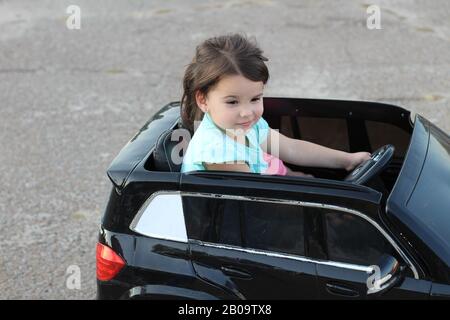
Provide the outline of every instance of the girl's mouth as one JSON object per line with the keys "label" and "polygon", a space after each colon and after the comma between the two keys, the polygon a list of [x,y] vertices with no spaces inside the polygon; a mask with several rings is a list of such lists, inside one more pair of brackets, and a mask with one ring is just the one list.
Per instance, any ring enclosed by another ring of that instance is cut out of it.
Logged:
{"label": "girl's mouth", "polygon": [[249,127],[252,123],[252,121],[250,121],[243,123],[239,123],[238,125],[242,126],[243,127]]}

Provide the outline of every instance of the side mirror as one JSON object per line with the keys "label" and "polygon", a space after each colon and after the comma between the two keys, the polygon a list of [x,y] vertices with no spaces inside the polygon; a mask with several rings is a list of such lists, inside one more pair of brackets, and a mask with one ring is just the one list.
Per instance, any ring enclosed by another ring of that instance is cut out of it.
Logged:
{"label": "side mirror", "polygon": [[401,265],[395,258],[389,255],[383,255],[379,261],[378,265],[371,266],[372,270],[370,275],[367,281],[367,286],[368,288],[367,295],[380,295],[385,292],[386,292],[395,286],[403,280],[405,267]]}

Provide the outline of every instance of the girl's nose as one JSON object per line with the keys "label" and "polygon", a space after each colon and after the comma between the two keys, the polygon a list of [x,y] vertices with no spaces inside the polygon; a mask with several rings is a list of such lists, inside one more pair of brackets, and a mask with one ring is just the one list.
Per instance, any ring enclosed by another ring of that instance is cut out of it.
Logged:
{"label": "girl's nose", "polygon": [[243,108],[240,113],[240,115],[243,119],[244,118],[251,116],[252,112],[253,111],[249,108]]}

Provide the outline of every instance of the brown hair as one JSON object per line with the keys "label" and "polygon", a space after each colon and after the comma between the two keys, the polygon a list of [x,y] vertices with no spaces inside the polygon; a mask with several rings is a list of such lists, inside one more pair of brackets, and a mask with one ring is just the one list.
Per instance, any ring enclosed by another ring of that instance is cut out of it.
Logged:
{"label": "brown hair", "polygon": [[197,105],[195,95],[198,89],[204,95],[218,83],[223,76],[230,75],[241,75],[252,81],[262,81],[265,85],[269,78],[269,72],[264,62],[269,60],[261,54],[264,52],[258,47],[254,38],[248,39],[245,35],[237,34],[231,34],[210,38],[206,40],[196,47],[196,53],[191,63],[187,66],[183,80],[183,95],[181,101],[181,117],[183,126],[187,128],[193,133],[194,129],[194,121],[203,119],[203,113]]}

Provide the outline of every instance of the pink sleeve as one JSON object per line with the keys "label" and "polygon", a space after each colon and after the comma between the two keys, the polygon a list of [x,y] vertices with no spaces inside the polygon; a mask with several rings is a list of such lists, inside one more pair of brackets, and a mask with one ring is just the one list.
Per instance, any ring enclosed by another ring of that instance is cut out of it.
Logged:
{"label": "pink sleeve", "polygon": [[287,169],[283,162],[278,158],[264,152],[263,155],[264,161],[268,162],[268,167],[264,173],[264,174],[273,175],[283,175],[283,176],[287,174]]}

